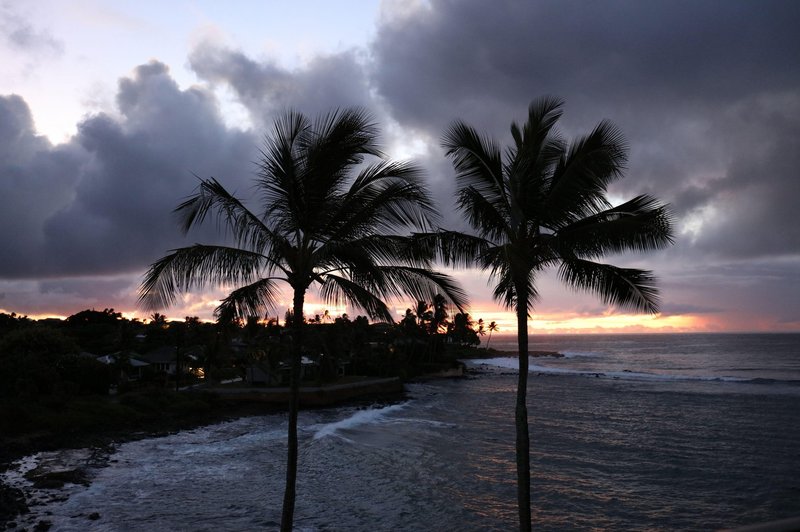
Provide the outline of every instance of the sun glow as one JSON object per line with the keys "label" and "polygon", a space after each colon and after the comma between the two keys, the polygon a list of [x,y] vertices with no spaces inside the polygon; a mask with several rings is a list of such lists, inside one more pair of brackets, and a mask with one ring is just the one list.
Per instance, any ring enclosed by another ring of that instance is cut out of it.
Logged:
{"label": "sun glow", "polygon": [[[610,313],[599,315],[583,315],[572,313],[542,313],[531,316],[527,321],[529,334],[591,334],[616,333],[696,332],[708,329],[704,321],[695,315],[673,315],[667,316],[659,315],[620,314]],[[515,312],[486,308],[477,308],[469,313],[474,320],[483,319],[485,326],[494,320],[502,333],[513,333],[518,329]]]}

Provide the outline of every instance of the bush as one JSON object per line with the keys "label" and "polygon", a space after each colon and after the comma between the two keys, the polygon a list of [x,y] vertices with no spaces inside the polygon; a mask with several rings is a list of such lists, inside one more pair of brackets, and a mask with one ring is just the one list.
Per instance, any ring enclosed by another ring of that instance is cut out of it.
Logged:
{"label": "bush", "polygon": [[109,366],[91,358],[76,356],[67,356],[62,358],[59,362],[58,368],[61,379],[74,385],[75,394],[84,395],[90,394],[101,395],[107,394],[112,379],[111,370]]}
{"label": "bush", "polygon": [[52,395],[67,396],[93,394],[106,394],[110,383],[110,375],[107,367],[95,360],[78,355],[79,348],[73,341],[58,331],[44,328],[27,328],[9,333],[0,340],[0,398],[15,398],[33,400]]}

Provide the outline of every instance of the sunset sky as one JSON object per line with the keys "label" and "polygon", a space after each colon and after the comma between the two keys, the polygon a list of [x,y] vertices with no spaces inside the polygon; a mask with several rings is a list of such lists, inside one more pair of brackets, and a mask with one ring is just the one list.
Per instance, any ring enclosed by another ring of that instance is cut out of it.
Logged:
{"label": "sunset sky", "polygon": [[[547,94],[566,100],[561,131],[570,138],[587,132],[602,119],[611,119],[625,133],[630,149],[626,177],[613,185],[609,195],[615,203],[645,192],[671,204],[676,217],[676,245],[660,253],[608,257],[613,264],[655,270],[663,294],[660,316],[629,316],[559,285],[554,275],[543,279],[530,330],[543,332],[800,331],[800,43],[800,1],[536,1],[478,0],[202,1],[0,0],[0,311],[39,316],[72,314],[83,309],[112,307],[130,317],[149,315],[135,309],[137,287],[148,265],[173,248],[215,239],[214,225],[182,237],[170,211],[196,188],[198,176],[216,178],[247,199],[258,147],[274,116],[291,107],[311,115],[336,107],[362,106],[380,123],[385,152],[395,159],[412,159],[424,168],[447,227],[465,229],[453,205],[454,173],[438,142],[444,129],[457,117],[508,144],[511,120],[523,121],[530,101]],[[484,273],[476,271],[454,272],[472,296],[471,315],[500,322],[507,333],[514,320],[492,302]],[[198,316],[209,319],[222,290],[188,295],[181,306],[164,310],[169,317]],[[328,308],[312,298],[308,311],[358,314],[358,310]],[[412,302],[394,302],[399,314]]]}

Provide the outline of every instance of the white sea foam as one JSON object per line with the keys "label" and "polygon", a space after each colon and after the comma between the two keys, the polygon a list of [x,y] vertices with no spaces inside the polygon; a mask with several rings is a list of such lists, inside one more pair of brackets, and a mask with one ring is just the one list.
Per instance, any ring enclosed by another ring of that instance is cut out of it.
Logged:
{"label": "white sea foam", "polygon": [[405,402],[380,408],[373,408],[357,411],[350,416],[336,422],[323,425],[314,435],[314,440],[335,434],[339,431],[353,428],[354,427],[369,424],[380,423],[386,421],[386,416],[391,413],[401,410],[407,406],[409,402]]}
{"label": "white sea foam", "polygon": [[577,351],[572,351],[566,350],[568,351],[560,351],[560,353],[564,355],[565,358],[594,358],[603,356],[602,354],[597,352]]}
{"label": "white sea foam", "polygon": [[510,357],[497,357],[499,358],[479,359],[468,359],[464,360],[465,364],[469,366],[477,366],[486,365],[499,368],[518,369],[518,359]]}
{"label": "white sea foam", "polygon": [[[544,366],[533,362],[537,359],[530,357],[529,373],[551,374],[558,375],[570,375],[591,376],[630,380],[667,381],[709,381],[732,382],[750,382],[752,379],[714,375],[695,375],[656,373],[629,371],[622,371],[590,370],[561,367]],[[518,359],[507,357],[501,358],[465,360],[469,366],[477,366],[484,365],[503,369],[518,370]]]}

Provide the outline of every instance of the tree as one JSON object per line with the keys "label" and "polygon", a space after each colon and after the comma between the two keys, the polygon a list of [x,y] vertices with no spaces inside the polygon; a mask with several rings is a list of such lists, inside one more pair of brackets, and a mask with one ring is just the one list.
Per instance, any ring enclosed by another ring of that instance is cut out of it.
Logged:
{"label": "tree", "polygon": [[478,330],[474,329],[475,323],[467,312],[461,312],[455,314],[452,321],[448,326],[447,334],[449,341],[457,345],[464,346],[476,346],[480,343]]}
{"label": "tree", "polygon": [[[442,292],[460,308],[465,303],[464,293],[448,276],[431,271],[431,257],[414,248],[412,236],[397,233],[429,230],[436,215],[418,169],[411,164],[384,160],[376,144],[376,127],[362,110],[352,109],[329,113],[313,122],[300,113],[288,112],[275,122],[274,129],[267,138],[259,160],[256,183],[263,212],[257,216],[213,178],[201,180],[198,191],[177,208],[184,232],[204,221],[211,212],[228,228],[233,241],[229,246],[196,245],[178,249],[151,265],[141,286],[141,302],[149,308],[159,308],[174,303],[178,295],[202,285],[224,285],[236,288],[219,304],[217,315],[263,315],[275,309],[279,283],[287,283],[293,294],[292,318],[286,322],[292,329],[291,384],[286,482],[281,529],[292,529],[297,465],[297,422],[302,334],[304,329],[303,308],[307,290],[315,285],[326,304],[349,304],[364,310],[369,317],[392,322],[392,315],[383,300],[408,295],[424,300]],[[368,156],[377,161],[360,166]]]}
{"label": "tree", "polygon": [[167,327],[167,317],[161,313],[155,312],[150,315],[151,325],[156,328],[162,328],[162,329]]}
{"label": "tree", "polygon": [[491,321],[488,326],[489,336],[487,340],[486,347],[487,351],[488,350],[492,335],[492,333],[499,330],[499,326],[497,325],[495,321]]}
{"label": "tree", "polygon": [[605,197],[608,185],[622,176],[626,158],[626,146],[618,129],[608,121],[601,122],[587,135],[567,143],[554,128],[562,113],[562,100],[544,97],[530,105],[527,121],[522,126],[511,123],[512,144],[502,154],[497,144],[461,121],[454,122],[443,136],[443,145],[455,168],[457,183],[457,205],[477,234],[471,235],[442,231],[433,239],[423,236],[421,241],[435,242],[447,263],[461,265],[476,264],[490,274],[495,285],[494,298],[516,312],[519,355],[519,374],[515,413],[516,427],[516,452],[520,530],[530,530],[530,457],[527,408],[528,354],[527,318],[537,298],[536,277],[545,268],[557,266],[560,280],[574,288],[595,293],[606,303],[634,310],[655,313],[658,307],[657,290],[652,272],[596,262],[608,253],[655,250],[672,243],[671,217],[667,208],[651,196],[642,195],[613,207]]}

